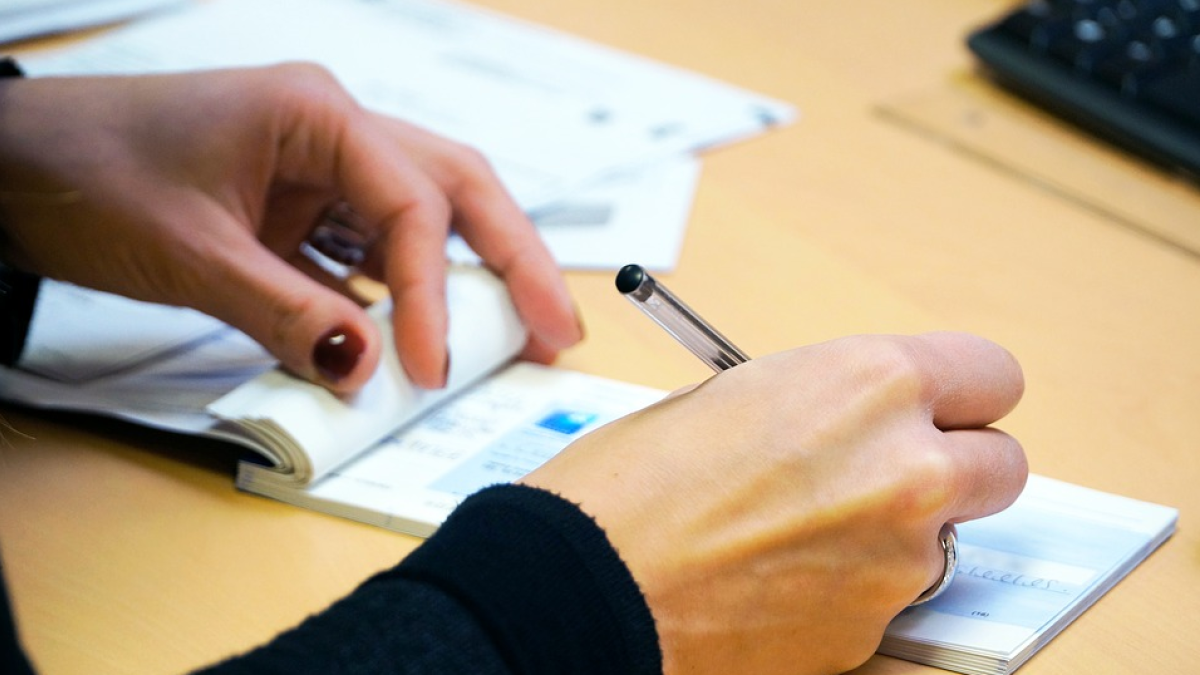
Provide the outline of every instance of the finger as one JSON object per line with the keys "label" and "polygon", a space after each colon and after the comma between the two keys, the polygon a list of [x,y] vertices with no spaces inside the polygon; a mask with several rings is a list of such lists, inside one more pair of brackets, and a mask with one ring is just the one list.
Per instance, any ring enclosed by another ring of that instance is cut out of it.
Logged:
{"label": "finger", "polygon": [[247,241],[226,241],[225,255],[205,266],[210,273],[204,292],[195,304],[198,308],[240,329],[267,349],[291,372],[339,392],[353,392],[364,384],[377,365],[380,351],[380,337],[371,320],[354,301],[309,277],[247,236]]}
{"label": "finger", "polygon": [[381,123],[392,130],[410,154],[414,156],[447,197],[453,213],[453,227],[491,270],[506,282],[518,312],[531,335],[530,354],[554,354],[581,341],[583,334],[582,324],[556,263],[535,228],[506,190],[486,160],[473,150],[397,120],[380,117]]}
{"label": "finger", "polygon": [[1019,443],[1012,437],[996,429],[985,428],[944,432],[944,438],[952,468],[948,475],[943,475],[944,485],[953,486],[945,490],[933,489],[932,493],[945,495],[949,497],[940,515],[926,521],[927,529],[922,536],[920,552],[928,560],[922,567],[928,571],[921,589],[929,589],[940,583],[950,562],[940,539],[940,529],[946,523],[960,523],[991,515],[1009,507],[1019,496],[1028,478],[1028,464]]}
{"label": "finger", "polygon": [[553,352],[561,351],[579,342],[583,337],[582,323],[556,262],[533,225],[503,188],[496,177],[484,164],[467,166],[459,184],[448,194],[456,214],[455,229],[489,268],[506,283],[518,312],[533,339]]}
{"label": "finger", "polygon": [[415,384],[428,388],[442,385],[446,369],[445,244],[450,225],[450,210],[437,185],[403,152],[374,116],[361,108],[328,71],[309,65],[291,64],[267,69],[262,72],[287,70],[286,76],[271,80],[288,84],[278,91],[277,122],[278,153],[274,170],[277,181],[341,197],[362,219],[376,238],[364,267],[385,283],[394,301],[393,328],[400,362]]}
{"label": "finger", "polygon": [[[444,386],[448,370],[447,336],[448,318],[445,289],[447,265],[444,251],[449,229],[449,211],[443,198],[426,178],[410,166],[394,166],[389,174],[406,183],[402,195],[409,200],[391,215],[380,216],[381,232],[369,255],[383,260],[383,279],[393,300],[393,326],[396,348],[402,365],[414,383],[423,388],[437,388]],[[348,197],[353,200],[352,191],[348,191]]]}
{"label": "finger", "polygon": [[933,424],[941,429],[954,429],[986,426],[1002,418],[1016,406],[1024,392],[1024,378],[1019,364],[1010,352],[992,342],[977,336],[961,333],[941,332],[916,336],[910,343],[917,362],[917,371],[923,375],[922,395],[931,412]]}
{"label": "finger", "polygon": [[402,365],[414,383],[427,389],[444,386],[448,365],[446,339],[448,320],[445,296],[446,260],[444,250],[450,227],[450,206],[436,184],[415,164],[402,154],[383,150],[394,146],[377,125],[359,123],[346,132],[341,153],[344,158],[339,164],[345,167],[340,177],[339,191],[364,221],[375,224],[377,238],[370,252],[370,265],[382,268],[382,280],[388,288],[394,302],[393,321],[396,347]]}
{"label": "finger", "polygon": [[944,515],[947,522],[962,522],[994,514],[1010,506],[1023,490],[1028,476],[1027,460],[1020,443],[1013,437],[995,428],[952,430],[943,434],[949,459],[953,466],[952,470],[954,489]]}
{"label": "finger", "polygon": [[[301,89],[311,87],[322,95],[303,97],[311,104],[283,122],[289,139],[286,173],[303,183],[322,185],[332,173],[332,187],[368,222],[377,227],[379,236],[366,269],[381,274],[396,304],[393,318],[396,344],[401,362],[415,384],[426,388],[443,386],[447,370],[444,248],[454,208],[469,242],[506,282],[523,321],[551,349],[578,341],[581,331],[562,281],[535,232],[505,193],[484,162],[472,163],[473,153],[447,141],[430,142],[433,135],[361,110],[327,73],[299,69],[296,74],[310,78]],[[415,145],[416,153],[404,152]]]}

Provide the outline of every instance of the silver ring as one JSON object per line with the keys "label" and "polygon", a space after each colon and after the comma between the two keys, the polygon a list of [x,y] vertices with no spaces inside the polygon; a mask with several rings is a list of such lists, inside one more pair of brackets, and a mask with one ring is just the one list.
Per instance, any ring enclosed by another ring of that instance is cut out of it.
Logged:
{"label": "silver ring", "polygon": [[951,523],[945,523],[939,533],[939,539],[944,555],[945,562],[943,572],[939,581],[919,595],[909,606],[917,606],[930,601],[944,593],[951,583],[957,570],[959,557],[958,552],[958,544],[956,527]]}
{"label": "silver ring", "polygon": [[340,202],[327,209],[301,249],[311,260],[337,276],[345,276],[364,262],[374,238],[362,218],[344,202]]}

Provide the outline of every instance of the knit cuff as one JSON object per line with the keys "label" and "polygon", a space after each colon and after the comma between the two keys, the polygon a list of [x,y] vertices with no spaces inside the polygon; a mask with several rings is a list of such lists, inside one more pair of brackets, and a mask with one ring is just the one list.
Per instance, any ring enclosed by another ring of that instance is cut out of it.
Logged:
{"label": "knit cuff", "polygon": [[437,586],[470,610],[493,639],[514,673],[620,673],[634,675],[661,674],[661,656],[652,615],[633,577],[598,525],[574,504],[548,492],[527,486],[506,485],[490,487],[468,498],[425,544],[412,553],[391,573]]}

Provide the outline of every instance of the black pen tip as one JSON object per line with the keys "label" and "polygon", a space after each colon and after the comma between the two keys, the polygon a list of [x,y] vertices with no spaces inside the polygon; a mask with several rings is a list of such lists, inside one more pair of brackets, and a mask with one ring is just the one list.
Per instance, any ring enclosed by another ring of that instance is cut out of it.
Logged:
{"label": "black pen tip", "polygon": [[630,264],[623,267],[616,276],[616,288],[623,294],[628,294],[636,290],[642,283],[645,277],[645,273],[642,267],[636,264]]}

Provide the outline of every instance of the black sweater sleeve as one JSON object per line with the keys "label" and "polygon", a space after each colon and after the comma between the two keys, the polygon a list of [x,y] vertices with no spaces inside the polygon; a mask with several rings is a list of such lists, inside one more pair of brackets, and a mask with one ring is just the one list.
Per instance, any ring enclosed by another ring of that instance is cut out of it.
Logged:
{"label": "black sweater sleeve", "polygon": [[[0,579],[0,672],[9,675],[32,675],[33,671],[21,648],[13,622],[11,610],[5,586]],[[0,563],[0,571],[4,567]]]}
{"label": "black sweater sleeve", "polygon": [[[19,360],[33,312],[40,283],[40,277],[9,268],[0,260],[0,365],[8,366],[13,365]],[[0,57],[0,78],[20,77],[23,73],[12,58]],[[2,219],[3,214],[0,212],[0,239],[5,236]]]}
{"label": "black sweater sleeve", "polygon": [[467,499],[435,534],[397,566],[368,580],[349,596],[262,647],[202,671],[206,675],[315,672],[335,674],[539,674],[544,673],[648,675],[661,673],[661,658],[652,616],[635,582],[600,528],[573,504],[545,491],[509,485],[489,488]]}
{"label": "black sweater sleeve", "polygon": [[0,261],[0,366],[14,366],[20,358],[33,314],[40,285],[40,277],[9,268]]}

